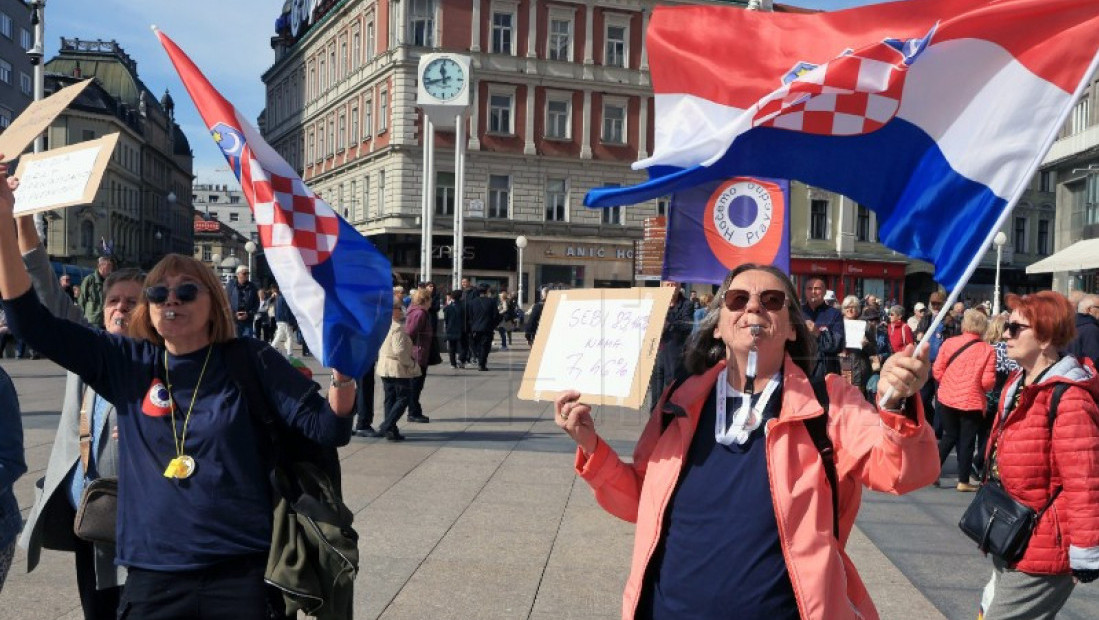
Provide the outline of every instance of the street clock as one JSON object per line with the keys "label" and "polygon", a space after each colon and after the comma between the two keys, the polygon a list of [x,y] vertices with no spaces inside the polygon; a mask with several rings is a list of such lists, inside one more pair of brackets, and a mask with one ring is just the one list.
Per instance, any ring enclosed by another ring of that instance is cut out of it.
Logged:
{"label": "street clock", "polygon": [[417,104],[431,112],[449,110],[455,111],[468,106],[470,101],[470,60],[468,56],[446,53],[424,54],[420,59],[418,74],[418,91]]}

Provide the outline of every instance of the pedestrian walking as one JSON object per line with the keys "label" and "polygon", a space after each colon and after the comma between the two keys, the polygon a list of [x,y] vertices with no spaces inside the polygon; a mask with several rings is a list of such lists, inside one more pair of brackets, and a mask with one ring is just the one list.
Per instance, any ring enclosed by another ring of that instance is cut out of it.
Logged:
{"label": "pedestrian walking", "polygon": [[95,271],[81,281],[77,303],[83,312],[88,323],[97,327],[103,327],[103,297],[105,280],[114,269],[114,263],[111,257],[107,255],[98,257]]}
{"label": "pedestrian walking", "polygon": [[462,348],[461,342],[464,331],[465,323],[464,309],[461,303],[462,290],[452,290],[447,295],[447,302],[443,309],[444,315],[444,325],[450,364],[452,368],[464,368],[465,363],[460,360],[460,355]]}
{"label": "pedestrian walking", "polygon": [[535,304],[531,308],[526,322],[525,335],[529,346],[533,346],[539,326],[541,317],[549,291],[549,287],[543,287]]}
{"label": "pedestrian walking", "polygon": [[510,340],[512,331],[515,329],[514,317],[515,311],[515,303],[506,291],[502,291],[498,294],[497,311],[502,318],[497,327],[498,334],[501,342],[501,350],[507,350]]}
{"label": "pedestrian walking", "polygon": [[284,347],[284,352],[287,357],[292,356],[293,333],[297,327],[296,319],[285,298],[281,294],[276,284],[271,287],[271,294],[274,299],[273,307],[274,311],[275,333],[271,343],[272,347],[278,350],[280,346]]}
{"label": "pedestrian walking", "polygon": [[407,408],[411,398],[411,380],[419,375],[421,369],[412,357],[413,343],[404,329],[405,317],[403,300],[395,295],[392,310],[392,323],[380,349],[376,373],[382,379],[385,416],[382,423],[374,434],[375,437],[384,437],[390,441],[401,441],[406,438],[400,433],[397,423]]}
{"label": "pedestrian walking", "polygon": [[269,324],[269,310],[273,309],[272,300],[267,290],[262,288],[257,288],[257,294],[259,302],[253,320],[253,333],[255,337],[269,343],[271,339]]}
{"label": "pedestrian walking", "polygon": [[357,386],[355,405],[355,419],[353,429],[353,435],[359,437],[374,437],[376,432],[373,426],[374,412],[375,374],[377,370],[377,363],[376,361],[360,379]]}
{"label": "pedestrian walking", "polygon": [[[1094,482],[1099,479],[1099,416],[1099,380],[1093,362],[1059,354],[1074,336],[1074,308],[1059,293],[1045,291],[1026,296],[1008,295],[1005,301],[1011,312],[1005,330],[1007,355],[1018,363],[1021,369],[1011,374],[1001,398],[990,441],[987,484],[998,484],[1013,499],[1039,513],[1022,557],[1010,563],[992,554],[993,573],[980,601],[985,620],[1054,618],[1071,595],[1077,581],[1087,584],[1099,577],[1099,491]],[[1056,394],[1060,395],[1053,418],[1049,415]]]}
{"label": "pedestrian walking", "polygon": [[412,358],[419,367],[420,374],[410,379],[409,409],[408,422],[423,423],[430,422],[429,416],[424,415],[420,399],[425,384],[430,358],[431,347],[434,340],[433,322],[428,312],[432,302],[430,294],[425,288],[418,288],[412,293],[404,328],[412,343]]}
{"label": "pedestrian walking", "polygon": [[249,280],[250,271],[246,265],[241,265],[236,268],[235,277],[224,286],[235,321],[236,331],[236,337],[251,337],[255,335],[253,324],[253,320],[259,306],[259,297],[256,285]]}
{"label": "pedestrian walking", "polygon": [[[622,618],[874,618],[876,611],[843,547],[857,514],[862,487],[899,494],[928,485],[937,473],[935,444],[916,394],[928,371],[926,357],[912,357],[913,346],[888,360],[880,378],[893,397],[877,409],[859,391],[833,374],[815,387],[810,381],[814,341],[797,303],[795,289],[787,276],[775,267],[744,264],[730,273],[717,295],[718,307],[709,313],[685,352],[686,380],[663,393],[638,441],[631,462],[624,462],[596,432],[590,409],[575,391],[565,391],[555,401],[555,421],[578,443],[575,470],[592,487],[598,502],[611,514],[636,524],[633,559],[623,598]],[[817,389],[828,402],[826,412],[817,396]]]}
{"label": "pedestrian walking", "polygon": [[491,295],[491,291],[487,283],[481,283],[478,288],[478,295],[466,304],[467,319],[472,337],[471,347],[475,354],[479,371],[488,371],[487,362],[491,347],[493,331],[499,324],[502,318],[497,309],[497,304]]}
{"label": "pedestrian walking", "polygon": [[987,392],[995,386],[996,367],[995,350],[982,339],[988,324],[987,318],[980,310],[965,310],[961,323],[962,333],[945,341],[933,366],[933,374],[938,384],[936,396],[938,404],[937,412],[942,422],[943,433],[939,443],[940,464],[944,463],[951,451],[956,448],[958,468],[957,490],[961,492],[977,491],[977,486],[971,483],[972,462],[976,440],[985,412]]}
{"label": "pedestrian walking", "polygon": [[469,278],[462,278],[460,288],[462,295],[460,299],[462,306],[462,313],[465,322],[462,335],[461,346],[460,362],[462,366],[478,359],[479,355],[476,351],[473,334],[470,324],[470,306],[475,299],[480,296],[480,291],[472,286]]}

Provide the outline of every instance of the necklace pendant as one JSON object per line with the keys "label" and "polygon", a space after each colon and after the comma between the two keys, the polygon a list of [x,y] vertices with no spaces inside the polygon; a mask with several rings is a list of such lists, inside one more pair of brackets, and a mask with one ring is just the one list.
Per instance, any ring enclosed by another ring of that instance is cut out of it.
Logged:
{"label": "necklace pendant", "polygon": [[190,455],[182,455],[176,458],[177,466],[175,476],[178,479],[185,479],[190,477],[194,473],[196,466],[195,460]]}

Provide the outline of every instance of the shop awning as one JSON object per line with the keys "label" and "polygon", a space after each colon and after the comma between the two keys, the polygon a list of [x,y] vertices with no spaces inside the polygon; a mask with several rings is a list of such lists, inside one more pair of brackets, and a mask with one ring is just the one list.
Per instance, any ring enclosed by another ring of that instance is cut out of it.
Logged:
{"label": "shop awning", "polygon": [[1025,269],[1028,274],[1086,270],[1099,268],[1099,237],[1080,241],[1046,258],[1032,264]]}

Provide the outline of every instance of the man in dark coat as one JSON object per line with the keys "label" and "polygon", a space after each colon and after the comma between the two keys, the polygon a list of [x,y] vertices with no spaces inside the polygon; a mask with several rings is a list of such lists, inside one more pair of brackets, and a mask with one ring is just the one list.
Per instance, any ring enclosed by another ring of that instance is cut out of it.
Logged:
{"label": "man in dark coat", "polygon": [[845,348],[845,333],[842,314],[836,309],[825,303],[826,284],[822,278],[811,278],[806,284],[806,301],[802,308],[809,331],[816,337],[818,353],[811,377],[823,379],[827,373],[841,374],[841,367],[838,355]]}
{"label": "man in dark coat", "polygon": [[497,310],[496,300],[492,298],[490,288],[487,283],[481,283],[477,290],[479,294],[473,299],[468,301],[466,305],[467,319],[472,338],[471,348],[477,357],[479,371],[487,371],[487,359],[491,346],[493,331],[502,320],[502,316]]}
{"label": "man in dark coat", "polygon": [[242,265],[237,267],[235,274],[235,279],[230,281],[226,286],[226,291],[236,324],[238,337],[250,337],[254,335],[253,328],[253,319],[259,306],[258,288],[249,278],[250,272],[248,266]]}
{"label": "man in dark coat", "polygon": [[652,378],[650,382],[651,400],[654,405],[666,387],[674,380],[683,355],[683,350],[694,325],[693,318],[694,307],[689,299],[684,295],[677,282],[668,281],[661,284],[675,289],[665,319]]}
{"label": "man in dark coat", "polygon": [[464,368],[465,363],[460,360],[461,342],[466,323],[463,305],[461,301],[463,294],[461,290],[455,290],[447,293],[447,304],[443,307],[444,317],[445,337],[449,354],[450,365],[454,368]]}
{"label": "man in dark coat", "polygon": [[472,301],[477,298],[479,294],[477,289],[473,288],[468,278],[462,277],[460,284],[460,289],[461,295],[459,302],[462,306],[463,322],[464,320],[462,335],[460,342],[459,353],[459,360],[462,365],[469,363],[475,356],[472,334],[469,323],[469,306]]}
{"label": "man in dark coat", "polygon": [[1075,324],[1077,333],[1075,338],[1070,342],[1066,350],[1071,354],[1078,357],[1087,357],[1099,365],[1099,295],[1090,294],[1083,297],[1078,304]]}

